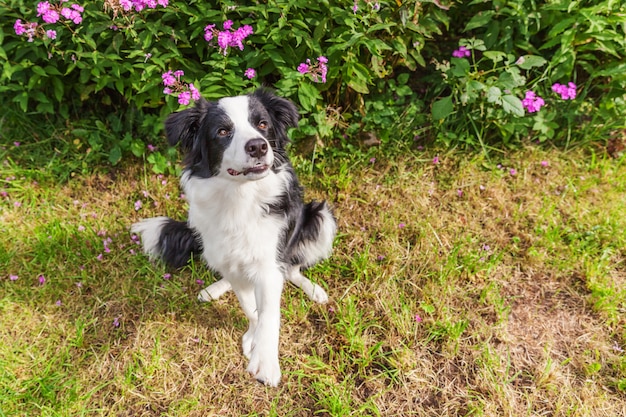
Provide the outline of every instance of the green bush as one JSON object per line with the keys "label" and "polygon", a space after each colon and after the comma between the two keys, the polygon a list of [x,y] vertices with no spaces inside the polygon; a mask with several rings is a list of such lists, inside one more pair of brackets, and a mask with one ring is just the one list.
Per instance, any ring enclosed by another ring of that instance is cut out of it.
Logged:
{"label": "green bush", "polygon": [[[336,138],[348,131],[350,141],[360,131],[376,131],[382,140],[413,138],[417,132],[453,145],[511,144],[530,137],[542,140],[580,140],[592,125],[605,130],[623,127],[626,88],[625,35],[626,6],[616,1],[473,1],[461,3],[406,1],[269,1],[265,4],[238,5],[232,2],[147,0],[102,0],[77,4],[55,0],[42,8],[37,1],[0,0],[0,104],[55,119],[69,120],[71,134],[84,143],[94,161],[99,156],[117,164],[126,153],[149,157],[156,171],[168,170],[167,155],[148,146],[161,134],[162,117],[191,102],[197,93],[209,99],[242,93],[265,84],[299,104],[303,117],[296,135]],[[551,89],[553,84],[576,83],[577,98],[564,104]],[[529,90],[545,100],[545,108],[531,114],[522,104]],[[61,13],[56,23],[45,23],[45,8]],[[62,15],[62,7],[80,13],[79,23]],[[471,56],[449,58],[458,46],[466,47]]]}
{"label": "green bush", "polygon": [[[195,88],[208,99],[237,94],[261,85],[269,85],[298,103],[303,112],[302,134],[330,136],[334,125],[327,115],[328,108],[349,108],[355,97],[369,93],[376,80],[389,78],[399,66],[413,70],[426,62],[421,52],[427,40],[438,34],[447,23],[446,16],[440,8],[418,2],[356,2],[352,5],[334,1],[308,2],[271,1],[266,4],[240,5],[219,2],[195,1],[186,2],[111,0],[83,3],[82,22],[77,24],[61,16],[56,23],[45,23],[36,1],[9,0],[0,2],[0,16],[2,23],[0,56],[5,58],[0,78],[0,92],[5,102],[17,103],[22,110],[71,118],[82,118],[87,112],[114,113],[123,119],[136,108],[147,114],[167,114],[178,108],[180,102],[165,94],[162,75],[168,71],[182,71],[175,79],[175,96]],[[219,43],[222,32],[233,34],[243,26],[251,29],[241,44],[222,48]],[[319,71],[318,57],[325,57],[323,81],[310,72],[298,71],[299,66],[308,62]],[[120,142],[108,147],[113,153],[111,161],[116,162],[123,147],[140,151],[140,146]],[[72,4],[51,1],[49,8],[57,11]],[[30,22],[39,24],[29,36]],[[46,35],[49,30],[55,30],[55,40]],[[224,30],[225,22],[233,27]]]}
{"label": "green bush", "polygon": [[[598,2],[585,1],[575,2],[560,0],[548,2],[514,0],[510,1],[472,1],[462,11],[465,16],[473,16],[462,26],[454,28],[454,33],[464,36],[472,35],[472,39],[461,39],[459,45],[472,51],[465,57],[456,57],[436,63],[436,69],[443,75],[436,84],[436,93],[432,109],[434,134],[449,144],[476,144],[512,143],[528,138],[569,142],[573,140],[583,141],[588,137],[606,136],[611,130],[624,128],[626,81],[626,7],[625,3],[610,0]],[[544,99],[545,108],[534,113],[523,107],[522,99],[530,92]],[[552,90],[553,85],[576,84],[576,99],[563,101],[559,94]],[[453,12],[452,20],[462,10],[458,9]]]}

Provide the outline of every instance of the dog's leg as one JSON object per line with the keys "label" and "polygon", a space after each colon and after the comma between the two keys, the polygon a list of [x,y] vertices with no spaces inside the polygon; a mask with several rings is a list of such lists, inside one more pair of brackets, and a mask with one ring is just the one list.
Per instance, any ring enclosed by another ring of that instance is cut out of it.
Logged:
{"label": "dog's leg", "polygon": [[216,300],[231,289],[231,284],[227,281],[223,279],[220,279],[202,290],[200,292],[197,299],[201,302],[207,302],[211,301]]}
{"label": "dog's leg", "polygon": [[280,300],[284,280],[278,266],[259,272],[259,276],[254,282],[254,296],[258,314],[258,318],[251,345],[250,360],[247,369],[255,378],[266,385],[277,386],[281,378],[281,374],[278,356],[280,321]]}
{"label": "dog's leg", "polygon": [[258,320],[258,313],[253,284],[248,283],[241,285],[238,284],[232,287],[249,322],[249,328],[243,336],[242,339],[242,346],[243,354],[249,359],[250,359],[254,345],[254,336],[256,331]]}
{"label": "dog's leg", "polygon": [[300,266],[288,266],[285,276],[287,280],[303,290],[308,297],[313,301],[322,304],[328,303],[328,296],[324,289],[318,285],[313,283],[300,272]]}

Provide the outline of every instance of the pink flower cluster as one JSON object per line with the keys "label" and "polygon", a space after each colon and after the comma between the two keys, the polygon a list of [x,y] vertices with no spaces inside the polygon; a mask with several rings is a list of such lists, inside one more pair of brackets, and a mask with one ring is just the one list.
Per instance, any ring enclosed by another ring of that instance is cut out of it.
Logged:
{"label": "pink flower cluster", "polygon": [[327,68],[328,59],[324,56],[317,57],[317,61],[314,65],[309,58],[306,62],[300,63],[296,70],[302,74],[309,74],[314,82],[326,83],[327,78],[328,66]]}
{"label": "pink flower cluster", "polygon": [[126,12],[130,12],[133,8],[137,13],[145,9],[155,9],[159,6],[166,7],[168,6],[169,2],[168,0],[119,0],[119,6]]}
{"label": "pink flower cluster", "polygon": [[66,20],[71,21],[75,24],[80,24],[82,21],[82,13],[84,12],[84,8],[77,4],[73,4],[69,7],[63,7],[63,3],[67,3],[69,0],[61,0],[61,3],[55,6],[51,5],[48,1],[38,3],[37,8],[37,16],[42,18],[43,21],[47,23],[56,23],[60,20],[60,16],[63,16]]}
{"label": "pink flower cluster", "polygon": [[[78,24],[82,23],[84,8],[77,4],[71,4],[68,8],[64,5],[69,0],[61,0],[59,4],[53,5],[46,1],[37,3],[37,17],[41,17],[44,23],[51,24],[58,23],[62,17],[68,22]],[[17,35],[21,36],[23,35],[27,37],[29,42],[33,41],[35,37],[43,38],[56,39],[57,35],[56,31],[52,29],[47,29],[35,22],[24,22],[20,19],[17,19],[14,25],[14,30]]]}
{"label": "pink flower cluster", "polygon": [[468,49],[464,46],[459,46],[459,48],[458,49],[453,51],[452,56],[458,58],[466,58],[471,56],[471,53],[469,49]]}
{"label": "pink flower cluster", "polygon": [[192,83],[186,84],[179,79],[185,74],[182,70],[172,71],[171,70],[162,74],[162,80],[165,87],[163,91],[165,95],[177,95],[178,103],[182,105],[188,105],[193,100],[199,100],[201,96],[199,92]]}
{"label": "pink flower cluster", "polygon": [[541,107],[545,105],[545,101],[541,97],[537,96],[535,92],[531,91],[526,91],[525,97],[522,101],[523,106],[529,113],[533,113],[539,111]]}
{"label": "pink flower cluster", "polygon": [[576,98],[576,92],[577,86],[573,82],[569,82],[566,86],[558,83],[556,83],[552,86],[552,90],[556,93],[560,95],[563,100],[572,100]]}
{"label": "pink flower cluster", "polygon": [[204,38],[207,42],[211,42],[213,39],[217,39],[217,44],[224,55],[226,55],[229,47],[236,47],[243,51],[244,47],[243,41],[254,32],[252,27],[248,25],[242,26],[235,30],[232,29],[233,25],[233,20],[228,20],[223,23],[223,30],[221,31],[217,29],[215,24],[207,25],[204,30]]}

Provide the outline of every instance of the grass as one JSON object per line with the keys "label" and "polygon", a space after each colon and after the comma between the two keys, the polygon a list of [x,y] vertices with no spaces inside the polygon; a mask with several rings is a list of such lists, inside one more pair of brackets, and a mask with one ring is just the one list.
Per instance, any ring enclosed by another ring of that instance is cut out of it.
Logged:
{"label": "grass", "polygon": [[42,163],[45,155],[34,142],[17,146],[7,139],[1,148],[0,210],[0,416],[211,416],[344,416],[348,415],[483,416],[626,416],[626,158],[612,159],[593,149],[567,151],[529,147],[505,154],[497,162],[476,154],[439,153],[439,164],[432,164],[437,150],[380,149],[344,155],[329,153],[313,162],[297,156],[293,159],[310,198],[327,198],[334,203],[340,231],[332,258],[307,273],[328,290],[332,302],[323,306],[312,304],[301,291],[289,286],[284,290],[281,342],[282,383],[278,389],[266,388],[248,377],[239,345],[247,324],[233,294],[210,304],[197,304],[198,282],[216,279],[199,264],[172,272],[142,256],[127,229],[137,219],[156,215],[185,216],[176,177],[155,175],[139,163],[86,175],[72,175]]}

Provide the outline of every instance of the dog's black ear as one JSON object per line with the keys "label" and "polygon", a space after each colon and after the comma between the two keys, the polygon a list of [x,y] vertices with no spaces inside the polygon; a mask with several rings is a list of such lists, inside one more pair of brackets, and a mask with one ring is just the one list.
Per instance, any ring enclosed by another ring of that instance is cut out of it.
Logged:
{"label": "dog's black ear", "polygon": [[180,142],[182,150],[190,150],[192,146],[195,137],[198,132],[202,121],[210,105],[211,104],[202,98],[196,102],[195,107],[171,114],[165,122],[165,131],[169,143],[172,147]]}
{"label": "dog's black ear", "polygon": [[258,89],[252,95],[261,102],[270,114],[276,135],[281,141],[283,146],[286,145],[289,140],[287,133],[288,128],[298,126],[299,114],[297,107],[289,100],[277,96],[267,89]]}

